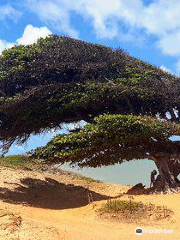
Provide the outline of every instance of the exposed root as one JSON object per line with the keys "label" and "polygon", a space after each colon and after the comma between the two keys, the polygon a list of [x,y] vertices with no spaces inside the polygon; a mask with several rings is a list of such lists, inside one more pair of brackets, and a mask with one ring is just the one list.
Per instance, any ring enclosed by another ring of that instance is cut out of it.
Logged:
{"label": "exposed root", "polygon": [[153,188],[150,193],[151,193],[160,194],[158,193],[164,194],[168,194],[179,193],[180,191],[180,186],[175,186],[177,187],[167,187],[163,189]]}

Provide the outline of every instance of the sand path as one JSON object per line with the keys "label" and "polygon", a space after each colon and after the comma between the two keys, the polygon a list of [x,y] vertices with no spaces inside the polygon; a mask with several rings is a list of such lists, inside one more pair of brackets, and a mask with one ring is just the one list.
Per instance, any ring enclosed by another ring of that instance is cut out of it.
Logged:
{"label": "sand path", "polygon": [[[152,223],[148,221],[143,222],[140,226],[144,229],[172,229],[173,233],[166,234],[158,233],[154,234],[144,233],[140,236],[135,235],[135,229],[139,224],[128,223],[121,221],[110,221],[107,219],[100,219],[97,214],[97,209],[105,200],[97,201],[94,205],[87,205],[86,193],[83,188],[74,188],[76,190],[68,189],[74,185],[87,187],[87,183],[65,176],[56,177],[48,174],[2,168],[0,172],[0,181],[2,184],[0,194],[0,208],[14,214],[17,220],[13,220],[8,215],[0,218],[0,239],[23,240],[96,240],[141,239],[166,239],[180,239],[180,194],[167,195],[135,196],[135,200],[147,203],[150,201],[154,204],[159,205],[165,205],[174,211],[174,215],[169,219]],[[90,183],[88,186],[91,190],[98,193],[98,200],[102,197],[117,195],[120,191],[124,191],[126,187],[118,185],[113,185],[98,183]],[[51,179],[46,186],[46,178]],[[59,187],[63,187],[63,191],[58,192]],[[67,191],[66,185],[71,183],[73,184],[69,186]],[[124,196],[123,199],[127,199],[128,196]],[[61,199],[62,193],[65,196]],[[77,201],[80,201],[77,206]],[[66,194],[68,198],[66,199]]]}

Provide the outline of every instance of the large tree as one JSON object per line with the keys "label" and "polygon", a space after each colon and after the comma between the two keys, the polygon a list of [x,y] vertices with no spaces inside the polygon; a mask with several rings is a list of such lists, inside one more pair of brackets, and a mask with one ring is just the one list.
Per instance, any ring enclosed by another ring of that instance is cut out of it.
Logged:
{"label": "large tree", "polygon": [[180,79],[156,67],[132,57],[120,49],[113,49],[98,45],[92,44],[66,37],[52,36],[45,39],[40,39],[37,44],[26,46],[17,46],[3,52],[0,58],[0,136],[5,151],[15,141],[21,143],[27,140],[32,133],[36,134],[54,128],[60,127],[63,122],[69,123],[84,120],[88,123],[85,128],[77,132],[66,135],[55,137],[46,147],[38,149],[32,153],[34,156],[43,158],[51,162],[69,162],[76,163],[81,166],[90,166],[94,167],[142,158],[154,160],[159,170],[159,181],[161,189],[173,188],[179,185],[177,177],[179,173],[179,142],[173,142],[168,138],[172,135],[179,134],[180,106]]}

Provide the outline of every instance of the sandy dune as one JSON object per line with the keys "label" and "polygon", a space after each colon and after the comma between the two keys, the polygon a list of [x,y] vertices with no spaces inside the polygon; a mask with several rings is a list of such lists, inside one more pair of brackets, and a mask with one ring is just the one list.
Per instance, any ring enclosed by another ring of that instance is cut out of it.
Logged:
{"label": "sandy dune", "polygon": [[[90,182],[77,178],[72,175],[68,175],[56,176],[44,173],[20,170],[15,170],[3,167],[0,171],[0,180],[1,184],[0,193],[0,218],[0,239],[23,240],[96,240],[140,239],[176,239],[180,239],[180,194],[166,195],[144,195],[134,196],[134,200],[141,201],[145,203],[151,202],[156,205],[165,205],[175,213],[171,217],[160,221],[153,222],[146,219],[139,225],[144,229],[172,229],[174,233],[166,233],[168,234],[158,233],[154,234],[144,233],[140,236],[135,235],[135,228],[138,227],[138,223],[129,223],[123,219],[118,221],[111,219],[99,218],[97,210],[109,197],[113,197],[126,191],[130,187],[94,182]],[[95,202],[94,204],[88,205],[87,194],[87,187],[92,192]],[[128,195],[124,195],[121,199],[128,199]]]}

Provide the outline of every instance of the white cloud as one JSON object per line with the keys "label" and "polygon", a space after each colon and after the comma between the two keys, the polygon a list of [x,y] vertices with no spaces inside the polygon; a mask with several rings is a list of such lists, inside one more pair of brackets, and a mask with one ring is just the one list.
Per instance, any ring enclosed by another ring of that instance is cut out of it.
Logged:
{"label": "white cloud", "polygon": [[[145,5],[143,0],[92,0],[53,0],[55,1],[47,0],[27,0],[27,7],[39,17],[42,21],[52,26],[61,32],[73,36],[77,35],[77,31],[72,27],[72,17],[74,13],[81,15],[86,20],[90,21],[98,37],[113,38],[122,35],[128,35],[132,32],[134,35],[136,31],[142,31],[147,34],[152,34],[162,41],[171,34],[176,33],[180,30],[180,0],[170,0],[172,1],[162,0],[152,1],[149,5]],[[175,38],[173,40],[179,43],[179,39]],[[124,26],[126,26],[126,31],[124,31]],[[159,44],[160,49],[162,44]]]}
{"label": "white cloud", "polygon": [[[42,22],[46,25],[57,30],[63,34],[67,34],[74,37],[78,37],[80,35],[73,25],[73,16],[76,14],[80,15],[86,21],[90,22],[97,36],[101,38],[120,38],[125,40],[138,41],[140,37],[144,38],[148,34],[154,35],[157,39],[156,46],[165,54],[173,56],[180,56],[180,0],[174,0],[169,1],[165,0],[160,0],[152,1],[148,4],[145,4],[143,0],[75,0],[31,0],[27,0],[22,4],[25,6],[32,12],[37,15]],[[7,17],[15,18],[22,14],[9,5],[0,6],[0,19]]]}
{"label": "white cloud", "polygon": [[15,45],[23,44],[24,45],[32,44],[36,42],[40,38],[44,38],[51,34],[51,31],[46,27],[35,27],[31,25],[27,25],[23,32],[22,37],[19,38],[13,43],[8,42],[4,40],[0,39],[0,54],[1,54],[3,50],[13,47]]}
{"label": "white cloud", "polygon": [[177,75],[180,75],[180,60],[178,60],[176,64],[176,67]]}
{"label": "white cloud", "polygon": [[51,34],[52,34],[50,30],[46,27],[40,27],[40,28],[32,26],[33,25],[27,25],[21,38],[17,39],[16,43],[17,42],[19,44],[26,45],[35,43],[39,38],[44,38]]}
{"label": "white cloud", "polygon": [[10,48],[13,46],[13,43],[10,43],[4,40],[1,40],[0,38],[0,54],[1,54],[3,50]]}
{"label": "white cloud", "polygon": [[7,4],[7,5],[2,6],[1,4],[0,9],[0,20],[4,20],[5,18],[9,18],[14,20],[14,21],[18,19],[22,14],[22,13],[16,10],[11,6]]}
{"label": "white cloud", "polygon": [[17,150],[24,151],[26,149],[22,146],[18,145],[16,146]]}
{"label": "white cloud", "polygon": [[172,71],[164,66],[165,65],[161,65],[160,68],[162,70],[165,72],[173,74],[172,73]]}
{"label": "white cloud", "polygon": [[171,56],[180,56],[180,29],[175,32],[174,32],[161,36],[157,44],[160,49],[161,49],[164,54]]}
{"label": "white cloud", "polygon": [[[163,54],[175,57],[180,61],[180,0],[174,0],[169,1],[165,0],[160,0],[152,1],[146,5],[144,0],[140,0],[62,0],[27,0],[22,4],[32,13],[37,15],[44,25],[59,31],[62,34],[66,34],[78,38],[79,34],[73,23],[74,15],[79,15],[92,26],[96,35],[100,38],[119,39],[127,41],[133,41],[134,43],[141,42],[141,40],[150,35],[154,37],[155,41],[155,46],[161,50]],[[49,29],[46,27],[38,28],[28,25],[25,30],[22,37],[18,39],[16,43],[23,44],[33,43],[40,36],[45,36],[49,33]],[[0,8],[0,19],[4,19],[6,17],[10,17],[14,19],[21,14],[9,5]],[[10,43],[1,40],[0,47],[0,52],[4,47],[8,47]]]}
{"label": "white cloud", "polygon": [[27,0],[26,3],[29,10],[37,15],[41,21],[62,33],[64,33],[74,37],[78,37],[78,32],[73,26],[73,15],[76,14],[80,15],[85,21],[89,21],[98,37],[103,38],[118,38],[126,40],[130,40],[136,42],[141,38],[143,39],[148,35],[154,36],[156,40],[156,47],[160,49],[164,54],[180,58],[180,0],[174,0],[169,1],[165,0],[160,0],[152,1],[148,4],[145,4],[143,0],[67,0]]}
{"label": "white cloud", "polygon": [[70,13],[71,7],[72,9],[74,5],[75,7],[75,2],[69,1],[73,4],[69,7],[68,1],[63,0],[59,1],[58,0],[52,1],[44,0],[46,1],[38,0],[27,0],[27,5],[30,10],[31,11],[38,15],[41,21],[42,21],[47,25],[49,25],[55,29],[63,33],[70,35],[70,36],[78,38],[78,31],[77,31],[71,27],[70,18],[71,18]]}

